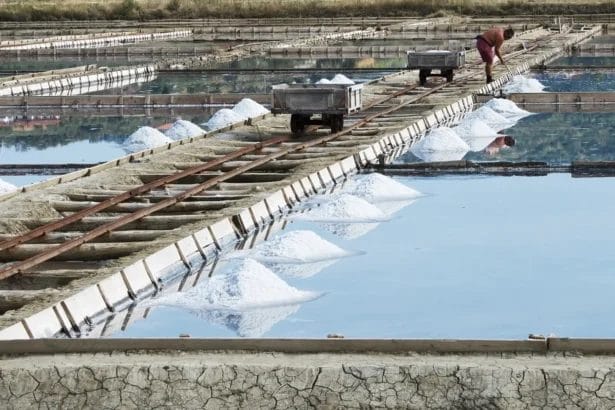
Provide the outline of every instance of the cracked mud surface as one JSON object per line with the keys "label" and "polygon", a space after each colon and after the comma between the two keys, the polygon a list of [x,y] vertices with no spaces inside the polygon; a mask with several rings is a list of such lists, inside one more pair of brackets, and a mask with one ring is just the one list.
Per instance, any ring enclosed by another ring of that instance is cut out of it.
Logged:
{"label": "cracked mud surface", "polygon": [[294,355],[274,353],[175,353],[162,354],[142,353],[85,354],[4,358],[0,366],[0,407],[9,409],[38,408],[89,408],[106,409],[129,408],[362,408],[366,407],[385,408],[605,408],[615,406],[615,358],[611,356],[570,357],[561,354],[521,355],[470,355],[298,354]]}

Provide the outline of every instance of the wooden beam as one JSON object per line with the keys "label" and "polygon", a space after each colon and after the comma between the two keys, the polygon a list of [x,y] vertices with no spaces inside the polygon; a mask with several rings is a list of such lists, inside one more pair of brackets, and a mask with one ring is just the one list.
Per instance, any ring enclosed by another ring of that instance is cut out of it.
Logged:
{"label": "wooden beam", "polygon": [[[232,205],[234,201],[214,200],[209,201],[188,201],[179,203],[165,209],[162,213],[187,213],[205,211],[218,210]],[[98,202],[82,201],[52,201],[51,204],[58,212],[77,212],[98,204]],[[125,202],[113,206],[107,209],[108,212],[129,213],[142,209],[148,208],[152,204],[148,202]]]}
{"label": "wooden beam", "polygon": [[[152,244],[149,240],[144,242],[108,243],[87,243],[56,257],[55,260],[85,260],[116,259],[145,249]],[[12,262],[24,260],[51,249],[55,248],[58,244],[22,244],[12,248],[0,250],[0,262]]]}
{"label": "wooden beam", "polygon": [[37,299],[57,294],[59,292],[54,289],[43,289],[39,290],[0,290],[0,312],[3,313],[9,310],[17,309]]}

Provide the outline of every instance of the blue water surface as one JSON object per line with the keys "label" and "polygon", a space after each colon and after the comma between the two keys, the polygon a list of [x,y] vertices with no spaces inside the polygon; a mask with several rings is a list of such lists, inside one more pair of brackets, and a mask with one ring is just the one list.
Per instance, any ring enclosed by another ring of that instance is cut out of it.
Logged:
{"label": "blue water surface", "polygon": [[[310,230],[343,248],[366,251],[364,255],[341,259],[311,277],[299,278],[281,274],[280,278],[298,289],[325,292],[320,298],[303,304],[284,318],[270,325],[260,337],[321,338],[333,332],[352,338],[525,338],[530,332],[575,337],[615,337],[615,329],[611,324],[615,306],[613,299],[615,255],[612,251],[612,232],[615,226],[611,205],[615,199],[615,180],[611,178],[576,179],[567,174],[554,174],[544,177],[466,177],[400,178],[396,180],[428,194],[398,212],[391,221],[382,223],[355,239],[339,237],[315,222],[292,222],[285,230]],[[114,337],[163,337],[187,333],[194,337],[238,337],[236,325],[242,320],[241,314],[214,321],[209,313],[159,306],[136,312],[126,330],[115,332]]]}

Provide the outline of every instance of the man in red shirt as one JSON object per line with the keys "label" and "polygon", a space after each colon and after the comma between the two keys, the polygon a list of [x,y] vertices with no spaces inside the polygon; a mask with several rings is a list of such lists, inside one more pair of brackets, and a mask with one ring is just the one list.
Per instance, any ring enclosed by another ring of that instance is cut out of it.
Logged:
{"label": "man in red shirt", "polygon": [[486,80],[487,84],[493,81],[492,74],[492,68],[494,60],[494,56],[498,57],[502,64],[506,65],[500,53],[500,49],[505,40],[511,39],[514,35],[514,30],[510,28],[505,29],[497,27],[488,30],[476,37],[477,41],[476,46],[480,54],[482,59],[485,63]]}

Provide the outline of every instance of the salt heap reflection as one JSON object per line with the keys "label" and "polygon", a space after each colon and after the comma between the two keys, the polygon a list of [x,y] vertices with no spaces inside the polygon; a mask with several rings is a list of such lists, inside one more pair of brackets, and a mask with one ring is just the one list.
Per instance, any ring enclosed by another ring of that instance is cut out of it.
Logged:
{"label": "salt heap reflection", "polygon": [[267,333],[275,324],[296,312],[302,303],[316,299],[323,294],[316,292],[299,290],[289,285],[270,270],[254,259],[231,260],[220,272],[216,272],[208,281],[198,285],[186,292],[173,293],[152,299],[146,303],[150,306],[162,306],[177,307],[188,311],[205,320],[227,327],[242,337],[260,337]]}

